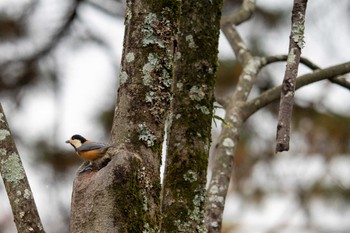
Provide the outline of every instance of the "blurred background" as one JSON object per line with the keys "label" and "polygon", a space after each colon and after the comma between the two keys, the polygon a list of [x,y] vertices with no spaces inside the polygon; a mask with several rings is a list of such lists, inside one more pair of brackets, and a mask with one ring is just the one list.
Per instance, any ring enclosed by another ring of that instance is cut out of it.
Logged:
{"label": "blurred background", "polygon": [[[48,233],[69,232],[69,217],[72,182],[81,160],[75,156],[72,148],[63,142],[76,133],[96,141],[108,141],[114,109],[123,40],[125,2],[116,0],[60,0],[1,0],[0,5],[0,99],[2,103],[24,164],[45,229]],[[350,109],[350,94],[348,90],[325,81],[297,90],[293,119],[293,128],[290,152],[273,155],[278,104],[274,103],[253,115],[245,125],[237,152],[230,191],[224,215],[224,232],[266,233],[283,232],[350,232],[350,159],[349,155]],[[346,0],[328,1],[327,0],[309,1],[306,18],[305,45],[302,54],[322,68],[350,60],[348,43],[350,39],[350,2]],[[286,54],[288,49],[292,1],[257,0],[257,10],[252,19],[237,28],[254,55],[267,55]],[[225,38],[221,35],[219,50],[220,65],[217,79],[216,96],[232,91],[242,68],[236,63],[234,55]],[[282,82],[285,63],[276,63],[263,69],[250,97],[255,97],[265,90]],[[0,232],[9,233],[16,232],[4,186],[0,182]],[[237,9],[242,1],[225,0],[224,14]],[[213,146],[220,132],[221,126],[219,121],[213,123]],[[299,74],[310,72],[301,65]],[[215,114],[224,116],[223,109],[217,109]]]}

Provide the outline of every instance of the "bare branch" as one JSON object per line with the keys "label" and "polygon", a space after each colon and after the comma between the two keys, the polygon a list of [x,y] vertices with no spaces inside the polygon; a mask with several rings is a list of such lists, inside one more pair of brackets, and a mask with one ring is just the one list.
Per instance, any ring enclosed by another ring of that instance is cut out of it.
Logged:
{"label": "bare branch", "polygon": [[225,16],[222,17],[221,22],[222,25],[226,24],[237,25],[241,24],[243,22],[248,20],[254,12],[255,10],[256,5],[256,1],[254,0],[244,0],[242,4],[242,6],[238,12],[234,12],[229,15]]}
{"label": "bare branch", "polygon": [[[288,58],[288,56],[286,55],[278,55],[274,56],[271,56],[263,58],[264,60],[265,58],[263,66],[276,62],[286,61]],[[333,83],[337,84],[345,88],[350,90],[350,82],[348,81],[343,77],[331,77],[333,78],[329,78],[329,81]],[[309,68],[313,70],[321,69],[322,68],[318,66],[307,58],[301,57],[300,59],[300,63],[301,63]]]}
{"label": "bare branch", "polygon": [[224,107],[226,111],[225,120],[230,127],[223,126],[215,154],[215,159],[212,171],[212,177],[209,184],[208,193],[208,199],[206,205],[206,219],[208,231],[210,233],[217,233],[221,231],[222,216],[230,178],[231,177],[233,161],[236,145],[238,144],[240,132],[244,121],[241,109],[242,104],[246,101],[259,71],[263,63],[263,59],[256,57],[251,57],[245,66],[241,75],[240,75],[238,83],[234,93],[231,98],[229,98]]}
{"label": "bare branch", "polygon": [[304,29],[305,15],[307,0],[294,0],[292,15],[292,26],[290,38],[289,52],[288,57],[284,78],[282,86],[280,105],[279,109],[277,130],[276,143],[276,152],[286,151],[289,150],[290,128],[292,113],[293,106],[294,102],[294,95],[295,85],[301,53],[301,49],[304,43],[303,39],[304,35]]}
{"label": "bare branch", "polygon": [[[343,75],[350,72],[350,62],[345,63],[333,66],[323,69],[318,69],[311,73],[303,75],[297,78],[295,88],[296,90],[306,85],[322,80],[327,79],[331,79],[336,76]],[[280,97],[280,93],[283,86],[280,85],[269,90],[261,94],[260,96],[246,102],[243,107],[244,117],[245,120],[255,112],[260,109],[276,100]]]}
{"label": "bare branch", "polygon": [[242,66],[245,66],[248,61],[252,56],[250,52],[243,41],[241,37],[237,31],[235,26],[229,24],[225,24],[220,26],[236,56],[237,60],[241,63]]}
{"label": "bare branch", "polygon": [[0,173],[4,183],[11,206],[18,233],[35,232],[42,233],[44,231],[29,184],[27,177],[20,158],[2,107],[0,102]]}

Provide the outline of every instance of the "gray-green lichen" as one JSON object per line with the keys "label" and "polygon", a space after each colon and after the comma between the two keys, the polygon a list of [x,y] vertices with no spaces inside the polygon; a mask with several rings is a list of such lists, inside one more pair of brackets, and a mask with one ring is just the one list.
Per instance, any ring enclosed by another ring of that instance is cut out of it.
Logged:
{"label": "gray-green lichen", "polygon": [[153,104],[153,100],[155,96],[155,92],[151,91],[149,92],[147,92],[146,95],[145,100],[146,98],[146,103],[148,103]]}
{"label": "gray-green lichen", "polygon": [[201,111],[203,114],[207,115],[211,114],[210,113],[209,109],[205,106],[196,105],[195,108]]}
{"label": "gray-green lichen", "polygon": [[150,113],[158,120],[162,118],[161,114],[165,113],[165,107],[166,109],[169,102],[170,102],[171,96],[170,92],[168,91],[171,87],[172,83],[172,78],[169,72],[170,68],[167,64],[161,64],[159,59],[156,54],[152,53],[148,53],[147,61],[144,65],[142,69],[142,81],[143,85],[147,87],[146,91],[145,96],[146,103],[149,103],[152,107]]}
{"label": "gray-green lichen", "polygon": [[197,45],[195,43],[192,35],[187,35],[185,38],[186,42],[188,43],[188,47],[191,48],[197,48]]}
{"label": "gray-green lichen", "polygon": [[3,168],[3,178],[7,180],[8,182],[12,182],[16,184],[25,177],[24,174],[24,170],[22,165],[21,167],[21,162],[19,158],[19,155],[15,153],[11,153],[7,159],[1,161],[1,164]]}
{"label": "gray-green lichen", "polygon": [[143,45],[146,46],[151,44],[155,44],[162,48],[166,47],[165,46],[164,43],[157,35],[156,28],[155,28],[159,23],[160,22],[155,13],[149,13],[145,18],[144,25],[142,29],[143,36]]}
{"label": "gray-green lichen", "polygon": [[205,195],[205,191],[200,191],[196,190],[197,193],[192,201],[194,206],[192,210],[188,210],[188,213],[187,213],[189,221],[187,221],[175,220],[175,224],[178,230],[178,232],[190,232],[190,230],[192,230],[194,221],[196,224],[196,230],[195,232],[203,233],[207,232],[207,230],[204,223],[204,210],[202,207],[206,197]]}
{"label": "gray-green lichen", "polygon": [[205,94],[202,87],[193,86],[190,90],[189,97],[193,100],[200,101],[204,99],[205,95]]}
{"label": "gray-green lichen", "polygon": [[3,148],[0,148],[0,152],[1,156],[5,156],[7,154],[7,150]]}
{"label": "gray-green lichen", "polygon": [[148,147],[152,147],[155,143],[156,139],[156,136],[152,134],[152,133],[145,123],[143,122],[142,124],[138,124],[139,140],[145,142]]}
{"label": "gray-green lichen", "polygon": [[181,52],[176,52],[174,56],[174,59],[177,60],[181,59]]}
{"label": "gray-green lichen", "polygon": [[193,182],[197,181],[197,176],[196,172],[192,171],[193,170],[188,170],[183,176],[185,181]]}
{"label": "gray-green lichen", "polygon": [[304,15],[303,14],[299,12],[298,14],[299,20],[298,20],[294,23],[293,23],[292,27],[292,31],[291,33],[293,41],[300,47],[298,48],[303,48],[305,44],[304,37],[304,33],[305,27],[304,23],[305,23]]}
{"label": "gray-green lichen", "polygon": [[135,54],[132,52],[130,52],[126,54],[126,61],[129,63],[135,60]]}
{"label": "gray-green lichen", "polygon": [[183,86],[183,83],[177,83],[176,86],[179,90],[182,90]]}
{"label": "gray-green lichen", "polygon": [[0,140],[4,140],[6,137],[10,135],[10,132],[8,130],[4,129],[0,129]]}
{"label": "gray-green lichen", "polygon": [[294,52],[295,48],[292,48],[289,52],[287,60],[287,62],[291,64],[295,63],[296,58],[295,51]]}
{"label": "gray-green lichen", "polygon": [[144,231],[143,229],[142,233],[156,233],[158,232],[158,228],[156,227],[157,228],[153,228],[147,223],[145,223],[144,226]]}
{"label": "gray-green lichen", "polygon": [[142,70],[143,74],[142,80],[143,78],[143,84],[146,86],[150,86],[152,83],[152,78],[151,74],[156,70],[159,63],[159,62],[156,56],[152,53],[151,52],[148,56],[148,62],[144,65]]}
{"label": "gray-green lichen", "polygon": [[32,195],[30,190],[26,189],[24,191],[23,197],[26,199],[30,199]]}
{"label": "gray-green lichen", "polygon": [[128,75],[125,71],[121,71],[120,76],[120,83],[121,85],[125,83],[126,83],[127,79],[128,79]]}

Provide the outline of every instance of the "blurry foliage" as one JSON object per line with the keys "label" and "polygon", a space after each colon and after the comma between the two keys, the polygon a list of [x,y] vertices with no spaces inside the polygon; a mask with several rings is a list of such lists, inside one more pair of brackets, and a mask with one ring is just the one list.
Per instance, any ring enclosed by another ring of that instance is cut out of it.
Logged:
{"label": "blurry foliage", "polygon": [[[4,47],[6,54],[0,54],[0,98],[9,100],[17,109],[21,108],[24,99],[33,92],[37,90],[36,85],[44,86],[52,91],[57,101],[59,102],[61,73],[58,61],[66,59],[61,51],[65,49],[78,49],[87,44],[94,44],[107,51],[109,50],[108,46],[103,36],[91,31],[88,26],[89,22],[84,21],[79,15],[79,8],[89,6],[99,12],[105,13],[112,17],[123,17],[123,11],[124,7],[122,1],[108,0],[99,0],[84,1],[80,0],[70,1],[63,1],[58,3],[52,2],[56,12],[51,12],[52,8],[45,6],[41,0],[33,0],[29,1],[21,1],[5,4],[0,7],[0,49]],[[37,161],[49,165],[57,172],[64,172],[79,161],[72,151],[63,151],[46,138],[38,139],[38,142],[30,142],[22,139],[21,136],[15,133],[18,141],[22,141],[31,148],[36,148],[33,152],[36,156]],[[100,122],[105,130],[109,132],[113,112],[107,110],[96,120]],[[45,13],[45,9],[49,15],[44,24],[42,22],[34,19],[38,17],[38,12]],[[111,63],[120,63],[117,61],[113,61],[111,56]],[[33,27],[37,33],[33,35]],[[49,30],[45,30],[49,24]],[[59,121],[55,123],[59,126]],[[55,142],[54,137],[51,141]]]}

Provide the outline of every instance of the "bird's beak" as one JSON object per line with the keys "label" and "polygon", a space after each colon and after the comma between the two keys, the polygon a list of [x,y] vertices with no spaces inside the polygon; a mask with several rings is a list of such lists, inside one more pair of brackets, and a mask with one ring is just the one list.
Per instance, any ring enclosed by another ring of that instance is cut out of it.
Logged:
{"label": "bird's beak", "polygon": [[70,143],[70,140],[66,140],[68,141],[65,141],[65,143]]}

